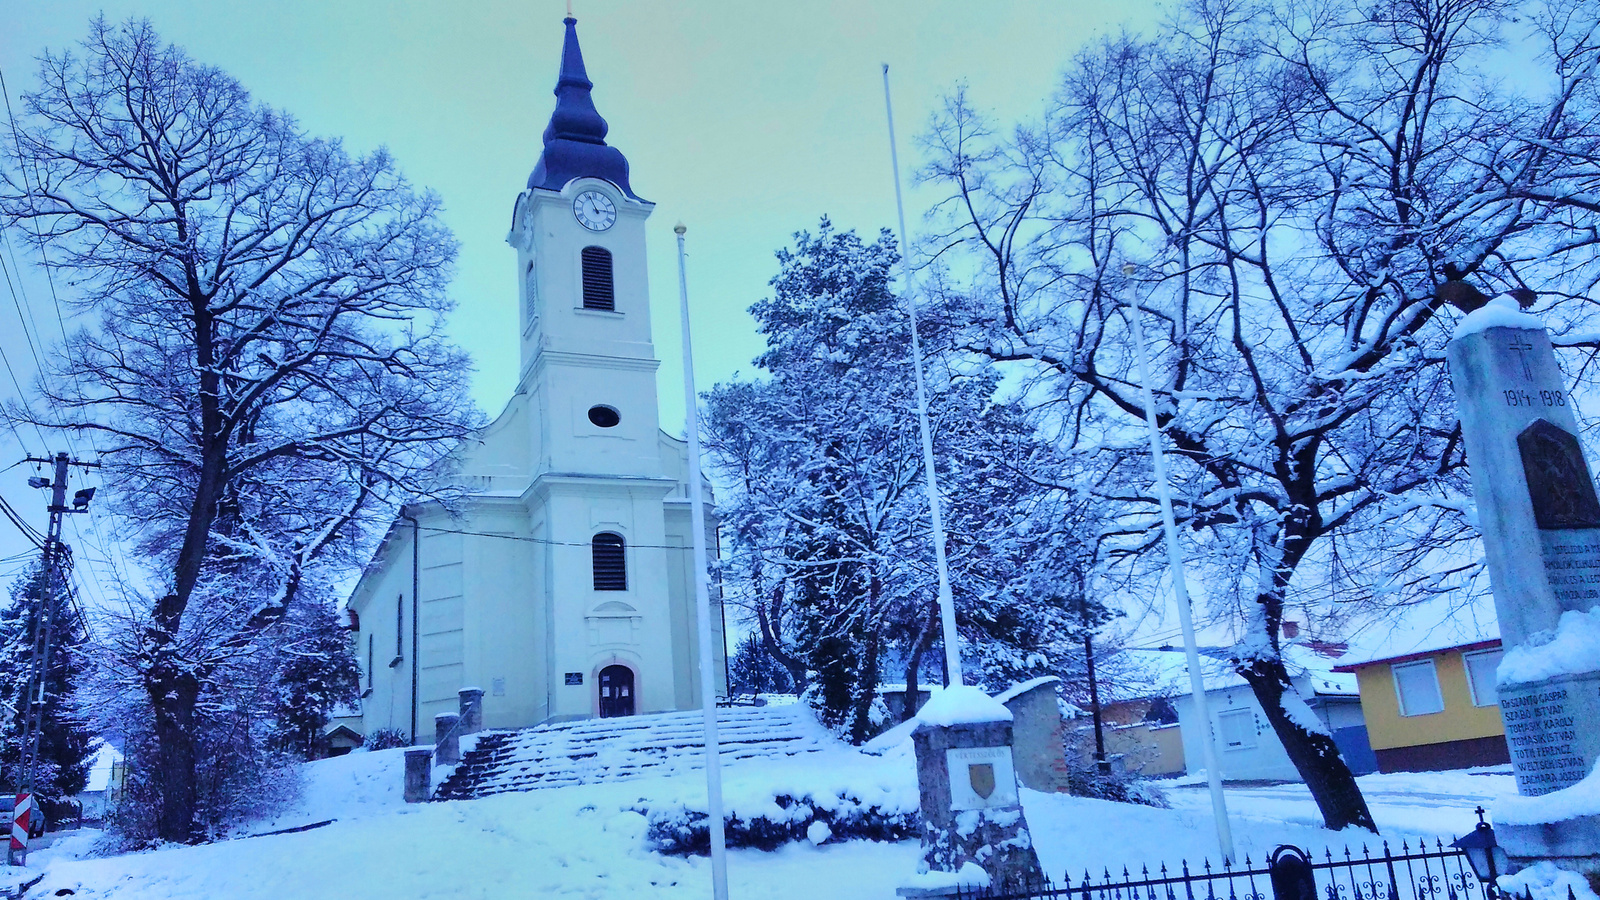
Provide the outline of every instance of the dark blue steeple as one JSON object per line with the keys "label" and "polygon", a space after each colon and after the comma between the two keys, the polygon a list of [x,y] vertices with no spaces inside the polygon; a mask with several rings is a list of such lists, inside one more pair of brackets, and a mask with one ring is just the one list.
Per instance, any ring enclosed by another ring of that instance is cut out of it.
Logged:
{"label": "dark blue steeple", "polygon": [[576,19],[569,16],[564,19],[565,33],[560,74],[554,91],[557,101],[549,123],[543,134],[543,151],[528,180],[527,187],[559,191],[571,180],[582,177],[596,177],[609,181],[631,197],[639,199],[632,191],[628,179],[628,164],[620,150],[605,143],[608,125],[595,108],[591,95],[593,85],[587,76],[575,29]]}

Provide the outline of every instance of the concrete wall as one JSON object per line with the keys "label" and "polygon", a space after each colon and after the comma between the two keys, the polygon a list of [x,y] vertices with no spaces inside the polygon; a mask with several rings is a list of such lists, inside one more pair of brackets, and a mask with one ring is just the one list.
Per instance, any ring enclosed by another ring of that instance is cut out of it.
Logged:
{"label": "concrete wall", "polygon": [[1068,784],[1065,762],[1065,728],[1056,696],[1059,681],[1051,677],[1003,701],[1013,715],[1013,759],[1018,780],[1025,787],[1038,791],[1055,792],[1067,790]]}
{"label": "concrete wall", "polygon": [[[1108,756],[1118,760],[1122,770],[1141,774],[1147,777],[1163,777],[1181,775],[1186,772],[1182,730],[1180,725],[1147,725],[1141,723],[1105,728],[1104,737]],[[1092,732],[1088,737],[1091,754],[1093,747]]]}

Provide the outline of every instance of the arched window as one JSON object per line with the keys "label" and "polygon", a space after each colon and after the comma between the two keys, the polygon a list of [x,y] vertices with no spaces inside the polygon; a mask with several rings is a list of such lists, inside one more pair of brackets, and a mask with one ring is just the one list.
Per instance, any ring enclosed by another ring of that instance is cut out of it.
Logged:
{"label": "arched window", "polygon": [[624,539],[618,534],[606,532],[597,534],[592,539],[593,581],[595,590],[614,591],[623,591],[627,589]]}
{"label": "arched window", "polygon": [[615,311],[612,255],[604,248],[593,246],[582,249],[582,274],[583,308],[608,311]]}

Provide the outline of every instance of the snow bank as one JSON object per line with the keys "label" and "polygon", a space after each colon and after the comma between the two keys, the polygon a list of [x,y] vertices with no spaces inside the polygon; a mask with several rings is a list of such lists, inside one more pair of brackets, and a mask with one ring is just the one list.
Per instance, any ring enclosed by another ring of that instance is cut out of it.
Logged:
{"label": "snow bank", "polygon": [[1569,787],[1536,797],[1515,796],[1500,800],[1494,807],[1495,824],[1522,825],[1542,824],[1586,816],[1600,815],[1600,762],[1584,779]]}
{"label": "snow bank", "polygon": [[1571,611],[1563,612],[1554,631],[1542,631],[1529,635],[1527,643],[1507,651],[1497,669],[1497,680],[1500,685],[1536,682],[1563,675],[1585,673],[1600,669],[1600,606],[1585,613]]}
{"label": "snow bank", "polygon": [[[869,757],[855,750],[842,748],[800,757],[764,760],[762,765],[735,764],[724,768],[723,781],[725,827],[729,845],[770,849],[795,841],[816,842],[826,828],[827,839],[898,840],[915,835],[920,825],[920,798],[914,766],[902,753],[889,757]],[[670,791],[657,790],[633,807],[649,819],[649,845],[665,854],[700,854],[709,851],[708,813],[702,781],[677,779]]]}
{"label": "snow bank", "polygon": [[991,881],[988,873],[975,863],[969,861],[964,863],[960,871],[955,873],[931,871],[921,872],[907,877],[902,883],[902,887],[919,890],[942,891],[958,888],[967,890],[989,888]]}
{"label": "snow bank", "polygon": [[1511,897],[1522,898],[1531,896],[1533,900],[1587,900],[1600,900],[1581,874],[1561,869],[1547,861],[1541,861],[1512,875],[1499,876],[1498,885],[1502,892]]}
{"label": "snow bank", "polygon": [[1545,327],[1543,321],[1536,316],[1521,311],[1517,302],[1512,297],[1500,296],[1489,300],[1487,304],[1464,317],[1457,327],[1454,337],[1458,339],[1468,335],[1480,333],[1492,328],[1505,327],[1524,329],[1541,329]]}
{"label": "snow bank", "polygon": [[967,685],[956,685],[933,692],[929,700],[919,711],[916,717],[918,721],[924,724],[939,726],[993,722],[1008,722],[1014,720],[1011,712],[1001,703],[992,698],[979,688]]}
{"label": "snow bank", "polygon": [[1062,680],[1056,676],[1042,676],[1017,684],[994,697],[996,701],[1003,704],[1041,685],[1048,683],[1058,683]]}

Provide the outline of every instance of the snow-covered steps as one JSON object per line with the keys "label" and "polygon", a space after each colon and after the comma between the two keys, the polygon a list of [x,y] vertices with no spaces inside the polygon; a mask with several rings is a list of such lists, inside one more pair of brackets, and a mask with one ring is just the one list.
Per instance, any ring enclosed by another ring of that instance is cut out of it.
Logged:
{"label": "snow-covered steps", "polygon": [[[507,792],[621,780],[640,775],[667,775],[704,766],[703,716],[699,710],[557,723],[522,730],[484,733],[450,776],[435,790],[434,799],[465,799]],[[724,708],[717,711],[721,761],[785,757],[818,751],[839,744],[802,706]]]}

